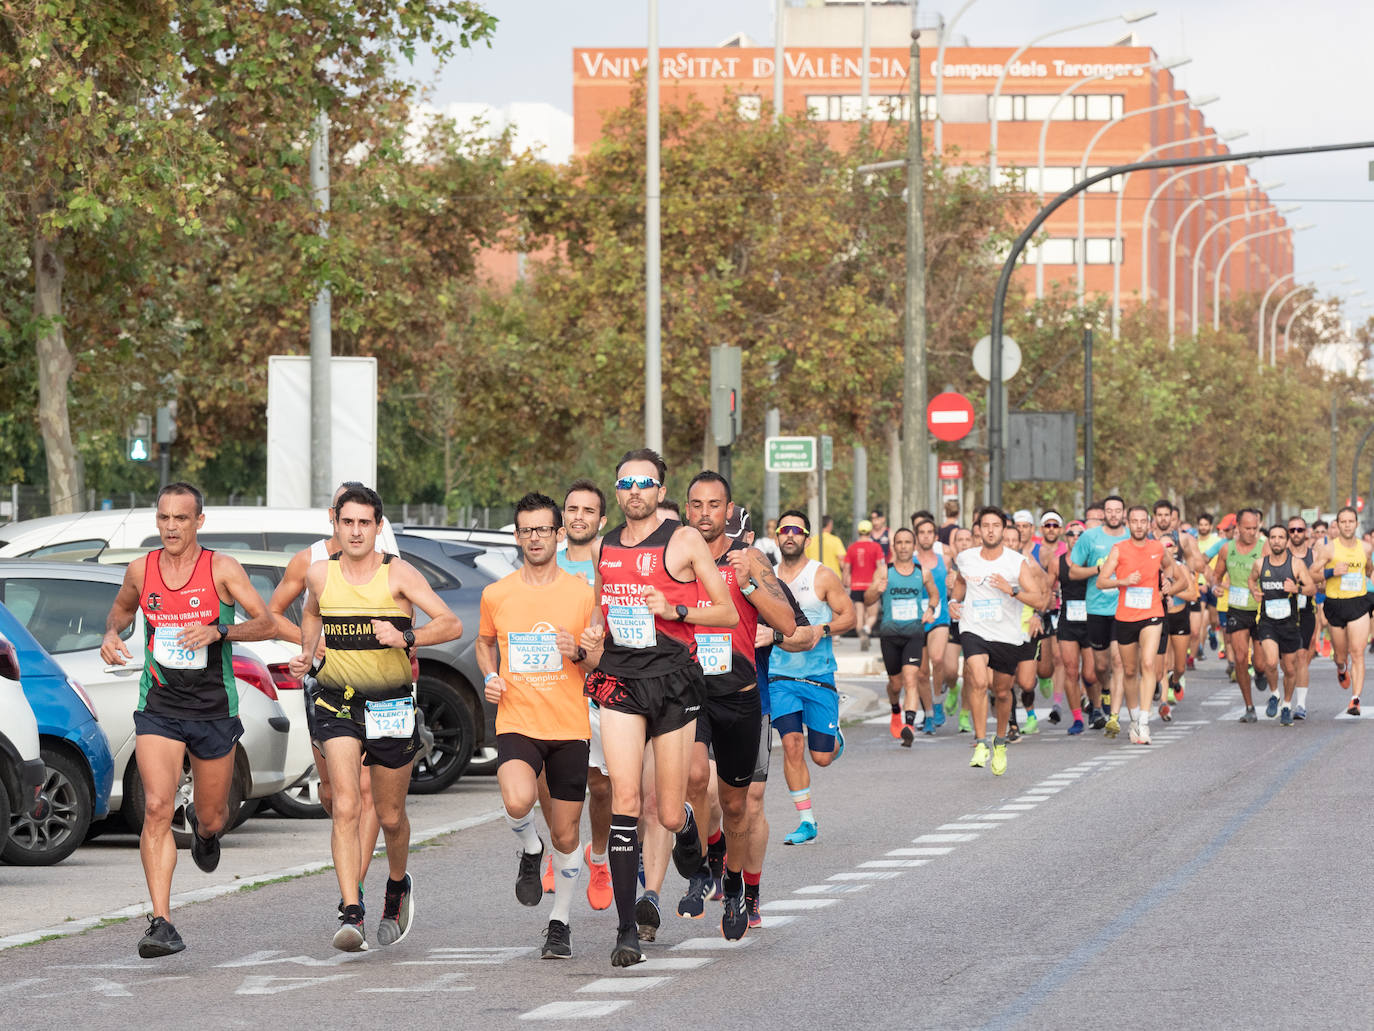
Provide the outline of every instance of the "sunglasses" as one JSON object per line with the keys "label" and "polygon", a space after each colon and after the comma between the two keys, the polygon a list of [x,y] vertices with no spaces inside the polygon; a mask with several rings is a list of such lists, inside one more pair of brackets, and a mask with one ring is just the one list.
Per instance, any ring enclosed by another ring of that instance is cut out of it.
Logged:
{"label": "sunglasses", "polygon": [[1305,527],[1288,527],[1288,533],[1292,534],[1296,534],[1303,533],[1307,532]]}
{"label": "sunglasses", "polygon": [[801,527],[793,525],[779,527],[776,532],[779,536],[788,535],[807,536],[807,531]]}
{"label": "sunglasses", "polygon": [[1062,524],[1058,522],[1052,521],[1046,521],[1041,524],[1043,528],[1060,528]]}
{"label": "sunglasses", "polygon": [[616,489],[621,490],[658,488],[662,485],[660,480],[646,475],[640,476],[628,476],[619,478],[615,482]]}

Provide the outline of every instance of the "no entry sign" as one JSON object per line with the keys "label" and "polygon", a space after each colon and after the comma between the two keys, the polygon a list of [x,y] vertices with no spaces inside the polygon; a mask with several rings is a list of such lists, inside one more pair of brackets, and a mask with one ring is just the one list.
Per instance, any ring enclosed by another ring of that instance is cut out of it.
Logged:
{"label": "no entry sign", "polygon": [[927,423],[929,431],[937,438],[944,441],[954,441],[962,439],[972,430],[974,423],[974,409],[972,403],[962,394],[951,392],[944,392],[931,399],[927,409]]}

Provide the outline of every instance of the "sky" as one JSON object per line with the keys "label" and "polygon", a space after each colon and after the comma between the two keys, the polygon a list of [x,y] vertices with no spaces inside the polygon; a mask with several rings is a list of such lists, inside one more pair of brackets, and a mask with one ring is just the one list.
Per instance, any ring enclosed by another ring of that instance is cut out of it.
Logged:
{"label": "sky", "polygon": [[[1125,0],[1115,9],[1111,0],[976,0],[952,30],[976,46],[1017,46],[1055,28],[1099,19],[1113,11],[1157,10],[1156,16],[1132,26],[1140,43],[1163,57],[1187,54],[1193,61],[1173,74],[1193,97],[1217,93],[1221,99],[1205,109],[1209,126],[1249,131],[1234,147],[1243,150],[1374,140],[1374,49],[1374,5],[1356,0],[1311,0],[1304,4],[1264,0]],[[648,0],[486,0],[486,8],[500,20],[491,47],[461,53],[435,77],[432,66],[417,65],[416,74],[433,85],[434,104],[538,102],[572,112],[572,48],[582,46],[643,46],[646,40]],[[1289,216],[1290,224],[1315,223],[1312,229],[1295,234],[1298,274],[1319,285],[1354,276],[1358,281],[1336,289],[1370,291],[1346,304],[1346,316],[1362,323],[1374,310],[1374,279],[1374,150],[1271,159],[1256,172],[1257,179],[1283,181],[1270,195],[1276,203],[1303,205]],[[746,33],[762,46],[773,45],[773,0],[659,0],[660,43],[665,47],[714,46],[736,33]],[[1123,24],[1063,34],[1046,43],[1104,45],[1129,31]],[[954,15],[963,0],[922,1],[918,16],[923,27]],[[1344,263],[1347,270],[1324,272],[1323,266]]]}

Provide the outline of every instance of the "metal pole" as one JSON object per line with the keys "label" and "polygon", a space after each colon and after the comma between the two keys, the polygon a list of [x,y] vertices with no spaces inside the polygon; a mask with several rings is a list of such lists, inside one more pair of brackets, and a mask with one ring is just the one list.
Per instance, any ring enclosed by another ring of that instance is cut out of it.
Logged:
{"label": "metal pole", "polygon": [[1083,337],[1084,359],[1084,509],[1093,503],[1094,468],[1093,435],[1094,404],[1093,389],[1093,333],[1091,328],[1085,328]]}
{"label": "metal pole", "polygon": [[1264,357],[1265,325],[1266,310],[1271,296],[1281,283],[1294,277],[1294,273],[1288,273],[1274,280],[1262,297],[1258,318],[1258,331],[1257,354],[1258,362],[1262,364]]}
{"label": "metal pole", "polygon": [[965,0],[964,4],[957,10],[947,24],[942,22],[939,33],[939,43],[936,60],[935,79],[934,151],[937,156],[943,156],[943,147],[942,130],[943,70],[945,62],[945,53],[948,37],[961,17],[976,0]]}
{"label": "metal pole", "polygon": [[[773,125],[778,125],[782,116],[783,106],[783,77],[784,57],[783,0],[774,0],[775,28],[773,79]],[[780,473],[773,471],[765,471],[764,482],[764,520],[776,519],[780,511]],[[774,437],[781,434],[780,411],[775,407],[768,407],[765,412],[765,437]],[[775,382],[777,378],[777,368],[774,362],[770,367],[770,378]]]}
{"label": "metal pole", "polygon": [[1212,328],[1219,331],[1220,317],[1220,296],[1222,279],[1221,274],[1228,259],[1240,246],[1252,240],[1285,232],[1300,232],[1313,227],[1313,223],[1306,223],[1293,227],[1285,224],[1242,236],[1229,246],[1217,261],[1213,286],[1213,311]]}
{"label": "metal pole", "polygon": [[866,447],[857,443],[852,446],[853,466],[852,508],[856,530],[858,523],[868,515],[867,499],[868,491],[868,457]]}
{"label": "metal pole", "polygon": [[917,4],[913,2],[909,72],[910,110],[907,167],[906,301],[904,345],[904,378],[902,432],[903,499],[905,513],[930,507],[927,503],[930,458],[926,419],[927,406],[925,300],[925,249],[923,215],[923,157],[920,106],[920,66],[919,33],[915,26]]}
{"label": "metal pole", "polygon": [[[1196,166],[1256,160],[1267,157],[1302,155],[1374,148],[1374,141],[1356,142],[1247,152],[1238,154],[1212,155],[1151,160],[1110,167],[1076,184],[1056,197],[1037,214],[1014,241],[1005,258],[994,293],[990,322],[991,374],[990,392],[994,401],[1000,405],[1003,390],[1000,380],[1005,303],[1012,275],[1026,246],[1047,219],[1066,202],[1096,183],[1127,172],[1142,170]],[[993,433],[989,448],[989,504],[1001,504],[1003,461],[1000,438]],[[997,404],[989,416],[990,425],[997,416]]]}
{"label": "metal pole", "polygon": [[646,279],[645,386],[645,445],[661,453],[663,449],[662,406],[661,299],[660,137],[659,112],[659,83],[661,72],[659,47],[658,0],[648,0],[647,116],[645,237],[646,247],[645,269]]}
{"label": "metal pole", "polygon": [[[1349,504],[1353,506],[1357,504],[1358,488],[1357,484],[1359,461],[1364,448],[1370,436],[1374,431],[1374,423],[1363,432],[1357,447],[1352,462],[1351,474],[1352,478],[1352,486]],[[1336,504],[1333,500],[1332,509],[1336,509]]]}
{"label": "metal pole", "polygon": [[1337,395],[1333,392],[1331,396],[1330,407],[1330,435],[1329,490],[1329,511],[1335,512],[1338,504],[1338,402]]}
{"label": "metal pole", "polygon": [[[310,482],[311,502],[314,507],[327,507],[331,501],[334,484],[332,461],[331,323],[332,299],[330,289],[322,286],[311,304],[309,317],[311,370],[310,437]],[[317,231],[322,240],[328,238],[328,214],[330,207],[329,122],[326,111],[317,115],[310,153],[310,175],[314,209],[320,215]]]}
{"label": "metal pole", "polygon": [[869,67],[871,50],[871,0],[864,0],[862,15],[862,26],[861,87],[861,102],[860,117],[861,123],[867,122],[869,115],[870,91],[870,71]]}

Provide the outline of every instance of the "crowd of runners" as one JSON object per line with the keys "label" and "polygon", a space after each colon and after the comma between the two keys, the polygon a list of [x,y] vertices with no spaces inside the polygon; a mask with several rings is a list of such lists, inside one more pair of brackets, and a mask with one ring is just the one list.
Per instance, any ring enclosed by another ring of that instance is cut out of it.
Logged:
{"label": "crowd of runners", "polygon": [[[698,919],[718,901],[722,936],[735,941],[760,924],[762,873],[771,833],[763,808],[774,731],[781,742],[783,775],[799,822],[781,841],[795,847],[819,838],[810,774],[843,756],[834,639],[853,631],[866,651],[876,635],[886,673],[891,735],[904,747],[954,721],[972,743],[971,767],[1006,774],[1009,743],[1059,724],[1071,736],[1092,731],[1149,745],[1151,720],[1170,721],[1198,661],[1224,661],[1242,695],[1244,724],[1258,722],[1257,703],[1284,727],[1305,719],[1310,661],[1329,646],[1351,715],[1359,715],[1373,595],[1370,540],[1359,537],[1356,510],[1341,509],[1332,528],[1294,516],[1263,529],[1256,508],[1185,524],[1168,499],[1147,508],[1111,495],[1076,519],[983,507],[963,526],[955,504],[893,528],[875,511],[849,548],[798,510],[785,511],[758,539],[725,478],[708,470],[691,478],[681,508],[667,501],[667,467],[656,452],[628,451],[615,468],[614,501],[622,522],[608,531],[609,498],[595,481],[577,480],[558,499],[533,491],[517,501],[514,526],[523,564],[482,592],[476,654],[488,700],[497,705],[497,775],[506,821],[519,843],[514,895],[526,907],[554,895],[541,956],[572,956],[571,911],[585,865],[589,905],[618,914],[612,965],[634,966],[660,927],[669,861],[686,883],[674,911]],[[148,802],[140,849],[154,911],[138,952],[149,959],[184,949],[168,912],[176,852],[169,821],[184,752],[189,754],[194,788],[191,857],[203,871],[218,865],[238,723],[229,642],[281,638],[301,644],[290,670],[305,681],[340,893],[335,948],[367,949],[362,883],[380,831],[385,836],[388,877],[376,942],[393,946],[410,932],[415,910],[404,799],[418,743],[413,687],[415,647],[459,638],[462,625],[410,564],[379,549],[382,500],[367,486],[341,485],[329,513],[336,533],[294,557],[272,599],[264,604],[235,560],[199,547],[201,495],[186,483],[163,488],[156,513],[163,547],[132,563],[109,618],[102,657],[115,664],[131,659],[119,636],[141,607],[147,626],[136,752]],[[284,615],[303,591],[306,599],[299,627]],[[585,804],[591,840],[580,834]]]}

